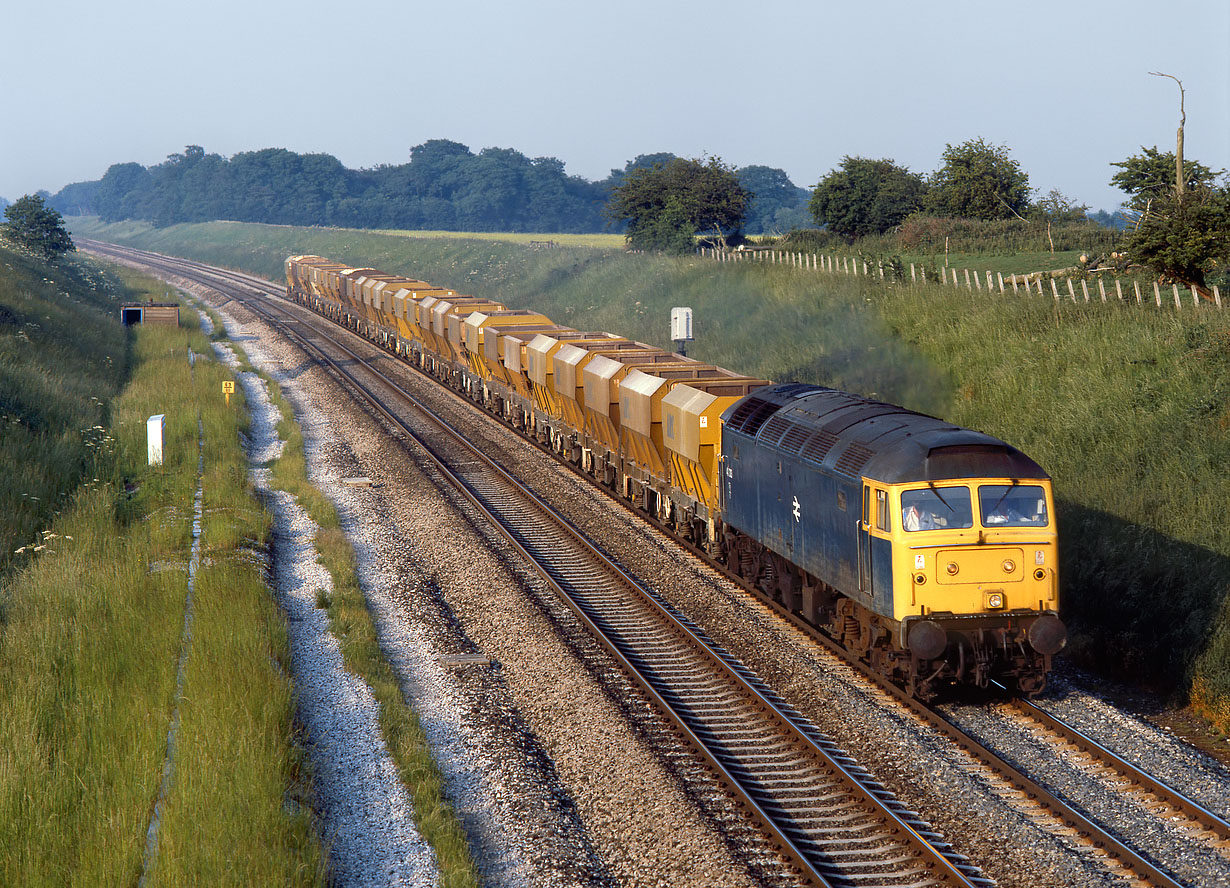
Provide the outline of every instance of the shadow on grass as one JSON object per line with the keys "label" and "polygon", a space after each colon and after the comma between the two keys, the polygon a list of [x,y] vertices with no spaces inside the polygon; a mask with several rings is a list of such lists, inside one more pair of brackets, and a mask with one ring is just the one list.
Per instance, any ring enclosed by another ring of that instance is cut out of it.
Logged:
{"label": "shadow on grass", "polygon": [[1196,661],[1219,635],[1230,632],[1230,627],[1218,619],[1230,588],[1230,558],[1196,545],[1175,540],[1163,534],[1096,509],[1061,500],[1058,504],[1060,539],[1062,613],[1072,635],[1065,659],[1115,680],[1130,682],[1180,701],[1186,697]]}

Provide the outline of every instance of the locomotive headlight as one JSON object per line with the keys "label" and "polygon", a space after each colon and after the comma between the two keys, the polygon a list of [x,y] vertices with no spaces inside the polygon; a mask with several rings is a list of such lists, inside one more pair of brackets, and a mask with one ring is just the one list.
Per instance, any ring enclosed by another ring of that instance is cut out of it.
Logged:
{"label": "locomotive headlight", "polygon": [[1009,573],[1010,574],[1014,572],[1016,568],[1014,561],[1010,559],[1005,559],[1002,564],[1002,567],[1005,573]]}
{"label": "locomotive headlight", "polygon": [[958,573],[959,569],[958,564],[954,561],[950,562],[946,565],[946,571],[950,576],[954,576]]}
{"label": "locomotive headlight", "polygon": [[921,585],[925,584],[926,580],[925,574],[921,573],[916,573],[914,576],[914,581],[916,585]]}
{"label": "locomotive headlight", "polygon": [[1004,594],[1001,592],[992,592],[987,594],[987,605],[988,609],[1002,609],[1004,606]]}
{"label": "locomotive headlight", "polygon": [[1045,569],[1039,568],[1034,571],[1034,578],[1040,581],[1046,579],[1047,575]]}

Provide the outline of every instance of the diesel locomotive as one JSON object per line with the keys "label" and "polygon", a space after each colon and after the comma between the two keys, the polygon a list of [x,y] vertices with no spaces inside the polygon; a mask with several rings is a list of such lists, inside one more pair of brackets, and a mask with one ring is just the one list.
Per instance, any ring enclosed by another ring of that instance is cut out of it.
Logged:
{"label": "diesel locomotive", "polygon": [[954,686],[988,686],[993,680],[1030,695],[1043,689],[1052,658],[1065,645],[1066,631],[1058,616],[1057,537],[1050,479],[1032,459],[996,438],[892,405],[819,386],[756,379],[609,333],[559,326],[544,315],[372,269],[353,268],[316,256],[292,256],[285,261],[288,297],[365,336],[489,410],[517,433],[547,448],[787,609],[819,628],[874,669],[923,699]]}

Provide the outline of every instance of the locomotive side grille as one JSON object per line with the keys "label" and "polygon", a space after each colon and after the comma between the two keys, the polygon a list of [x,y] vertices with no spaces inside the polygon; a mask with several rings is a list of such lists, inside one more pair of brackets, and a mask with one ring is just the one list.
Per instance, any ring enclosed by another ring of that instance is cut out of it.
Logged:
{"label": "locomotive side grille", "polygon": [[851,443],[837,460],[834,467],[838,471],[855,478],[859,477],[860,470],[873,455],[873,451],[856,443]]}
{"label": "locomotive side grille", "polygon": [[801,457],[810,460],[821,464],[828,453],[839,439],[834,435],[825,431],[820,431],[805,444],[801,451]]}

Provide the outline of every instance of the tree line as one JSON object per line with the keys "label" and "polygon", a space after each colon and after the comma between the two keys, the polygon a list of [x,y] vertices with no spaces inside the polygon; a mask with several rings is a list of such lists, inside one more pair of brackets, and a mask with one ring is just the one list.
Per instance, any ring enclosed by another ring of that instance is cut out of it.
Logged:
{"label": "tree line", "polygon": [[[508,148],[485,148],[476,153],[461,143],[440,139],[412,147],[408,163],[353,171],[329,154],[300,154],[277,147],[242,153],[227,158],[194,145],[149,168],[133,162],[112,165],[100,180],[71,184],[54,195],[44,194],[48,204],[66,215],[95,214],[105,220],[140,219],[159,226],[220,219],[292,225],[490,231],[593,232],[608,229],[605,209],[611,192],[631,171],[671,160],[674,154],[643,154],[598,182],[566,174],[563,162],[553,157],[532,158]],[[757,193],[742,224],[750,234],[807,225],[804,205],[809,192],[792,184],[783,170],[751,165],[738,173],[741,182]]]}
{"label": "tree line", "polygon": [[328,154],[304,154],[273,148],[222,157],[192,145],[151,168],[130,162],[111,166],[100,180],[69,185],[53,196],[41,193],[48,206],[66,214],[94,213],[109,222],[136,218],[159,226],[221,219],[293,225],[479,231],[590,232],[611,229],[624,232],[632,248],[678,252],[692,250],[697,234],[733,246],[746,234],[780,234],[814,227],[850,243],[932,218],[992,222],[1015,219],[1047,226],[1084,222],[1127,228],[1125,247],[1133,259],[1203,292],[1210,272],[1223,273],[1230,254],[1230,188],[1222,172],[1153,147],[1115,164],[1111,182],[1127,194],[1122,215],[1096,214],[1054,189],[1039,196],[1007,147],[976,139],[945,147],[939,167],[929,176],[914,172],[890,159],[847,156],[810,190],[796,186],[782,170],[758,164],[736,169],[717,158],[682,158],[670,153],[643,154],[596,182],[565,174],[563,161],[550,157],[530,158],[510,148],[485,148],[476,153],[461,143],[440,139],[412,147],[408,163],[352,171]]}
{"label": "tree line", "polygon": [[[945,148],[940,168],[926,177],[890,160],[847,156],[813,190],[806,205],[814,225],[850,244],[935,218],[994,223],[1013,219],[1045,226],[1048,236],[1053,225],[1089,224],[1088,209],[1054,189],[1036,199],[1027,174],[1006,148],[977,139]],[[1207,295],[1210,274],[1225,276],[1230,258],[1230,185],[1223,172],[1152,147],[1115,164],[1110,183],[1125,192],[1123,248],[1132,260]],[[626,224],[629,243],[634,247],[678,252],[692,248],[694,235],[707,235],[726,247],[739,237],[753,194],[740,183],[738,171],[715,158],[674,159],[633,171],[614,188],[607,209],[608,219]]]}

